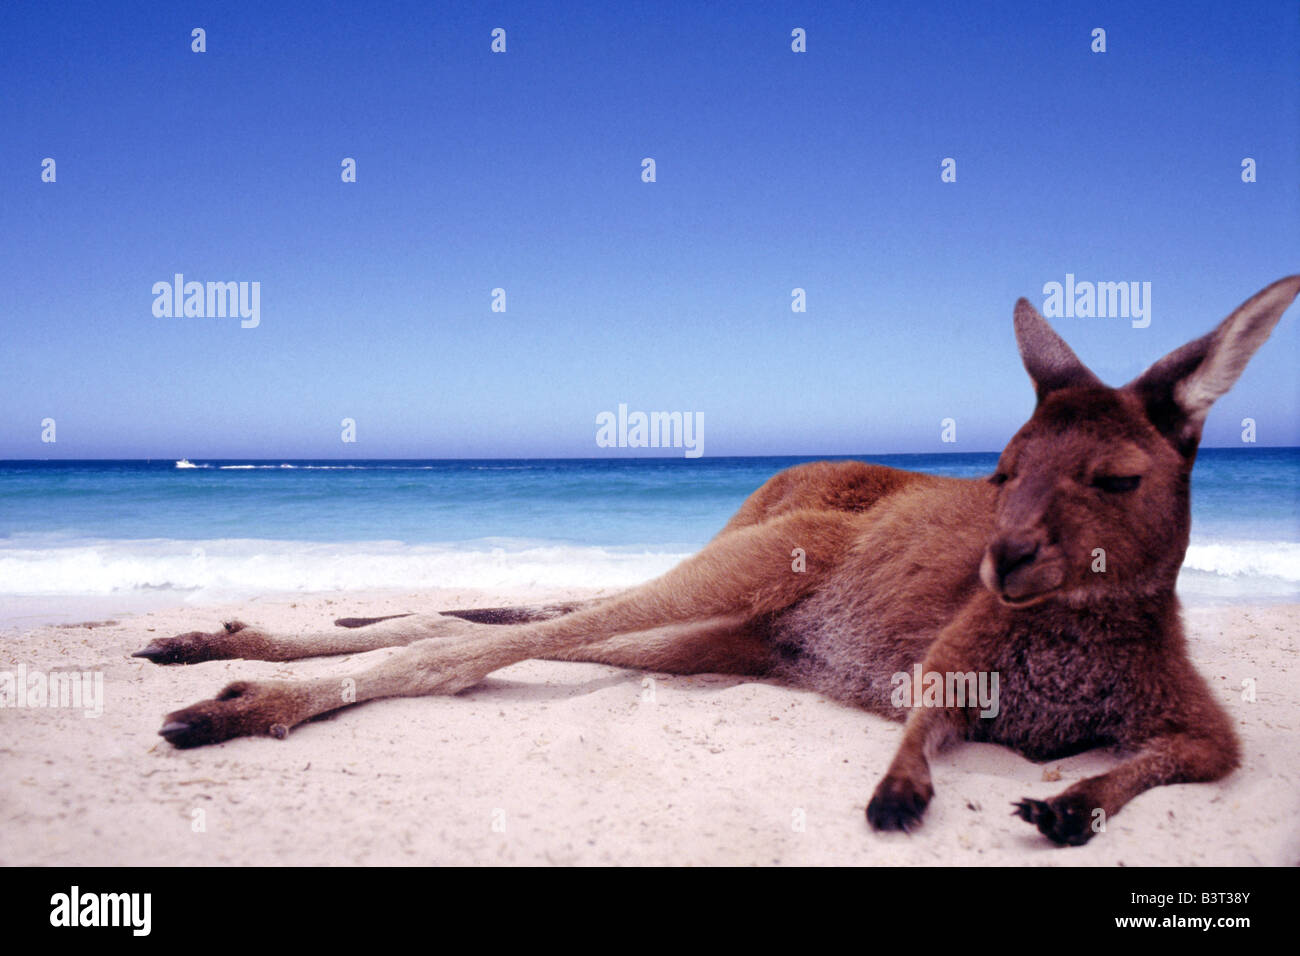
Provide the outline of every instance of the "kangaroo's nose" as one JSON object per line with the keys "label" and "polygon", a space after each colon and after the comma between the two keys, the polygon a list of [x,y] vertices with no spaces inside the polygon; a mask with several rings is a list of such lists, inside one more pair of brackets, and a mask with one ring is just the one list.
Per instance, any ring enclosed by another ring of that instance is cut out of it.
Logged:
{"label": "kangaroo's nose", "polygon": [[1026,537],[1007,537],[994,542],[989,549],[999,587],[1005,586],[1007,578],[1016,570],[1033,563],[1039,550],[1038,540]]}

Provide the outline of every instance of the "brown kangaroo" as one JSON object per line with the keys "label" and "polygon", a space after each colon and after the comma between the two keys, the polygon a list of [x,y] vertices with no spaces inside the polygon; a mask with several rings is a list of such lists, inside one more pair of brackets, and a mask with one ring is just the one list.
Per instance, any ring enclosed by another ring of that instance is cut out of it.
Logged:
{"label": "brown kangaroo", "polygon": [[[823,693],[906,723],[897,753],[866,808],[867,820],[878,830],[907,830],[918,824],[933,793],[927,755],[953,738],[997,742],[1038,760],[1111,744],[1131,754],[1111,771],[1083,780],[1048,801],[1021,800],[1014,811],[1058,844],[1082,844],[1131,798],[1156,785],[1221,779],[1239,764],[1239,748],[1230,720],[1187,658],[1175,583],[1189,541],[1189,478],[1208,409],[1232,386],[1300,289],[1299,275],[1278,281],[1248,300],[1211,332],[1169,354],[1121,389],[1101,384],[1024,298],[1014,307],[1015,334],[1038,400],[1034,414],[1010,441],[989,479],[955,480],[855,462],[803,464],[778,474],[760,487],[705,549],[654,581],[609,598],[573,604],[345,619],[310,637],[280,637],[238,622],[154,642],[136,655],[163,664],[227,658],[283,660],[404,645],[399,653],[346,679],[237,682],[209,700],[168,715],[159,733],[177,747],[199,746],[246,734],[282,737],[298,723],[351,703],[379,697],[457,693],[501,667],[530,658],[595,662],[682,674],[717,672],[761,676]],[[990,709],[959,697],[901,710],[894,692],[918,664],[922,674],[973,681],[977,675],[998,675],[1000,700]]]}

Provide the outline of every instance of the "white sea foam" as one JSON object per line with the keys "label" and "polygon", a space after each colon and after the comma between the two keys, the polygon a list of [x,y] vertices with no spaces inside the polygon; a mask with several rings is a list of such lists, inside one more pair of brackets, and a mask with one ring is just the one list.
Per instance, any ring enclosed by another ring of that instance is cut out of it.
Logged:
{"label": "white sea foam", "polygon": [[1189,546],[1178,585],[1179,593],[1186,602],[1197,603],[1293,602],[1300,599],[1300,543],[1284,541],[1218,540],[1195,542]]}
{"label": "white sea foam", "polygon": [[1184,564],[1186,570],[1202,571],[1226,578],[1265,577],[1300,584],[1300,543],[1283,541],[1259,541],[1225,540],[1217,541],[1193,542],[1188,549]]}
{"label": "white sea foam", "polygon": [[[441,587],[491,588],[591,586],[598,587],[632,586],[662,574],[687,555],[647,549],[620,549],[501,539],[453,544],[405,544],[393,541],[319,542],[249,539],[197,540],[80,540],[61,535],[19,535],[0,541],[0,595],[120,595],[136,592],[175,591],[179,598],[214,595],[240,597],[269,592]],[[1192,543],[1180,579],[1179,590],[1189,600],[1247,599],[1300,600],[1300,542],[1223,540]]]}
{"label": "white sea foam", "polygon": [[[217,466],[219,470],[244,470],[267,469],[296,469],[300,466],[285,463],[277,465],[265,464],[245,464],[223,465]],[[211,467],[205,465],[200,467]]]}
{"label": "white sea foam", "polygon": [[243,596],[269,592],[441,587],[493,588],[590,586],[595,587],[630,586],[660,575],[686,555],[499,540],[450,545],[413,545],[382,541],[334,543],[248,539],[181,541],[166,539],[134,540],[98,540],[34,547],[30,535],[0,543],[0,595],[79,595],[171,590],[191,599],[196,595]]}

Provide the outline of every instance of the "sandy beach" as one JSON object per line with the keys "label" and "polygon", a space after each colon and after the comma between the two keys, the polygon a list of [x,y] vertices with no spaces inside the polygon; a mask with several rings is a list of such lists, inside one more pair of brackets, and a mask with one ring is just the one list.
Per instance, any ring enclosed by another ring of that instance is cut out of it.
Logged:
{"label": "sandy beach", "polygon": [[[1300,862],[1300,763],[1297,759],[1300,605],[1193,607],[1185,612],[1192,657],[1235,719],[1244,745],[1244,767],[1221,783],[1161,787],[1138,797],[1084,848],[1057,849],[1009,813],[1013,799],[1047,796],[1114,764],[1116,755],[1099,751],[1038,765],[992,745],[959,744],[934,761],[936,795],[921,830],[910,835],[871,833],[862,809],[899,740],[901,726],[806,692],[734,677],[648,675],[597,665],[529,661],[510,667],[458,696],[373,701],[301,726],[284,739],[241,739],[191,751],[175,751],[155,734],[166,712],[211,696],[232,679],[331,675],[392,651],[288,663],[223,661],[164,668],[128,656],[156,636],[215,627],[230,616],[274,628],[303,630],[335,617],[584,597],[597,591],[537,589],[526,592],[333,593],[151,611],[111,622],[43,626],[4,638],[0,671],[92,671],[104,674],[103,714],[48,707],[0,708],[0,863],[7,865],[731,864],[750,865],[1294,865]],[[1255,680],[1255,702],[1242,700],[1245,679]]]}

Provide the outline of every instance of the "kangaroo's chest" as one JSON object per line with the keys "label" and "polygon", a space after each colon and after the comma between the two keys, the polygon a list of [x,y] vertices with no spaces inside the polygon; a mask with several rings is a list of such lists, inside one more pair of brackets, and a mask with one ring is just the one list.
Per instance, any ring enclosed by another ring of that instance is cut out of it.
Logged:
{"label": "kangaroo's chest", "polygon": [[1032,637],[1009,642],[990,663],[990,671],[997,675],[997,713],[975,719],[970,739],[999,743],[1017,750],[1033,759],[1046,759],[1113,743],[1124,736],[1123,732],[1138,706],[1139,689],[1133,686],[1129,675],[1141,672],[1138,666],[1139,649],[1127,643],[1096,645],[1073,644],[1060,638],[1038,639]]}

